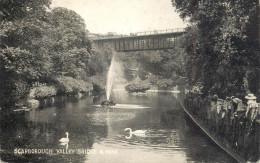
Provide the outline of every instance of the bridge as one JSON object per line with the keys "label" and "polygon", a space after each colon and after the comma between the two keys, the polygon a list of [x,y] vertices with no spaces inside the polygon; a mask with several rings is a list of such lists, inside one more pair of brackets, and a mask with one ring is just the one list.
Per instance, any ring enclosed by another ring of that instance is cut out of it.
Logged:
{"label": "bridge", "polygon": [[159,30],[152,31],[138,32],[136,33],[124,36],[116,35],[111,34],[102,38],[94,38],[93,41],[94,45],[98,48],[102,48],[106,46],[111,46],[118,52],[136,51],[153,50],[171,49],[175,46],[178,39],[184,32],[185,34],[185,29],[183,28],[179,28],[175,29]]}

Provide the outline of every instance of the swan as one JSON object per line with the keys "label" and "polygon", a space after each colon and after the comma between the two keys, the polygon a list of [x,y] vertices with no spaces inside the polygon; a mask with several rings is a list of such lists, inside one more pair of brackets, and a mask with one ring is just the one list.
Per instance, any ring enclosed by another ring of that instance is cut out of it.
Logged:
{"label": "swan", "polygon": [[66,136],[67,134],[66,138],[61,138],[59,141],[59,142],[64,143],[70,142],[69,141],[69,137],[68,139],[69,134],[70,133],[66,132]]}
{"label": "swan", "polygon": [[129,129],[129,136],[125,136],[126,139],[131,139],[132,137],[132,135],[140,136],[141,137],[145,137],[146,136],[145,133],[147,130],[137,130],[133,132],[131,128],[126,128],[125,131],[128,131]]}
{"label": "swan", "polygon": [[146,134],[144,133],[148,130],[138,130],[132,131],[132,129],[130,128],[126,128],[125,131],[128,131],[129,129],[131,135],[132,134],[137,134],[135,135],[142,134]]}

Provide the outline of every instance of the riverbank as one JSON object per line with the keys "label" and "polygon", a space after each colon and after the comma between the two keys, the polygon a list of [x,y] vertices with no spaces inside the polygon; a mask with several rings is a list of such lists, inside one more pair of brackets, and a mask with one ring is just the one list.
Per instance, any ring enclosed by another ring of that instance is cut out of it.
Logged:
{"label": "riverbank", "polygon": [[[24,110],[39,108],[52,105],[58,100],[58,101],[62,98],[70,97],[75,98],[80,98],[88,95],[95,94],[105,91],[104,85],[105,81],[101,80],[96,81],[96,76],[100,78],[101,78],[102,74],[89,78],[89,81],[87,81],[65,76],[57,76],[55,81],[48,81],[47,83],[35,82],[31,84],[24,82],[19,83],[18,87],[8,94],[6,94],[0,102],[1,106],[0,106],[2,111],[14,110],[15,111],[20,112]],[[13,96],[10,95],[13,94]]]}
{"label": "riverbank", "polygon": [[19,113],[31,111],[33,109],[44,108],[59,105],[65,102],[66,101],[76,101],[81,99],[87,96],[91,96],[92,93],[90,92],[86,93],[81,93],[70,95],[65,95],[53,96],[44,98],[36,99],[28,99],[27,104],[28,105],[24,105],[21,107],[16,107],[10,110],[11,111],[16,112],[14,113]]}

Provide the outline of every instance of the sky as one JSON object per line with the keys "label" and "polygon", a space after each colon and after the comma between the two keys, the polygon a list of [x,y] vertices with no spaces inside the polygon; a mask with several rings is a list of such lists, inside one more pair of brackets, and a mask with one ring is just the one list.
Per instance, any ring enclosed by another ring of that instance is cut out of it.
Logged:
{"label": "sky", "polygon": [[171,5],[171,0],[52,0],[51,8],[58,7],[64,7],[73,10],[79,14],[85,21],[87,30],[88,30],[92,33],[98,33],[105,34],[108,32],[114,32],[118,34],[128,34],[137,32],[169,29],[176,28],[181,28],[186,27],[186,23],[184,23],[177,12],[175,12],[175,8]]}

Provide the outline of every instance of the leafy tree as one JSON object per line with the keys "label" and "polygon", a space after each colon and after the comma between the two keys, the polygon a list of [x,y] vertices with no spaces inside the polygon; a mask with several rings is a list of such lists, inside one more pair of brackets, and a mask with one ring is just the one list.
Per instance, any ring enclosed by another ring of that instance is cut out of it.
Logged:
{"label": "leafy tree", "polygon": [[55,49],[58,50],[66,50],[75,48],[79,48],[86,47],[89,51],[90,53],[91,48],[90,41],[88,37],[87,36],[87,32],[88,32],[85,28],[86,26],[84,21],[82,17],[75,12],[71,10],[65,9],[67,8],[57,7],[59,8],[55,8],[50,12],[49,17],[50,24],[53,26],[51,33],[51,37],[57,41],[57,44],[55,44]]}
{"label": "leafy tree", "polygon": [[6,21],[19,20],[30,15],[36,16],[35,15],[39,16],[43,14],[49,6],[51,2],[51,0],[1,0],[0,3],[0,13],[2,21]]}
{"label": "leafy tree", "polygon": [[0,90],[1,88],[0,97],[1,101],[0,105],[6,105],[13,104],[21,99],[25,99],[29,89],[30,84],[34,81],[38,80],[42,75],[46,75],[48,67],[48,57],[44,55],[43,50],[40,44],[45,25],[46,15],[46,9],[48,8],[50,1],[48,0],[39,0],[31,1],[33,0],[10,1],[4,0],[0,2],[1,13],[0,11],[1,18],[1,22],[0,35],[1,39],[0,46],[1,47],[0,54],[0,73],[2,77],[0,81]]}
{"label": "leafy tree", "polygon": [[[212,0],[206,1],[200,0],[196,0],[192,2],[179,0],[171,0],[183,19],[189,19],[193,27],[188,29],[187,36],[187,43],[185,48],[190,57],[186,64],[191,64],[194,51],[194,47],[191,42],[193,39],[193,34],[195,34],[196,41],[195,45],[196,59],[196,80],[202,82],[207,89],[205,90],[215,93],[219,93],[220,96],[231,95],[235,94],[240,95],[248,92],[259,93],[259,77],[257,71],[259,71],[259,49],[257,36],[255,35],[258,31],[256,24],[258,24],[257,4],[257,0],[240,0],[236,1],[228,0],[224,0],[216,1]],[[192,72],[193,67],[188,65],[186,71]]]}
{"label": "leafy tree", "polygon": [[85,24],[83,19],[74,11],[59,7],[52,10],[49,14],[49,21],[52,27],[48,31],[49,35],[47,34],[48,38],[50,38],[49,51],[52,62],[54,63],[51,69],[53,74],[60,75],[64,75],[72,77],[81,79],[87,76],[86,72],[87,70],[87,65],[89,61],[90,57],[90,52],[91,48],[90,41],[87,36],[87,32],[85,28]]}
{"label": "leafy tree", "polygon": [[[26,99],[30,89],[34,82],[42,82],[50,85],[57,84],[62,84],[66,87],[70,87],[70,83],[82,83],[82,79],[86,80],[89,75],[89,63],[91,59],[90,53],[91,51],[91,43],[87,35],[88,32],[85,28],[85,24],[82,18],[75,12],[64,8],[56,8],[48,12],[46,10],[50,2],[49,0],[24,0],[20,1],[1,1],[1,6],[9,6],[2,9],[1,16],[2,20],[0,31],[1,40],[0,59],[0,72],[3,77],[0,81],[0,91],[1,105],[10,104],[14,104],[22,99]],[[66,82],[56,82],[63,77],[59,76],[66,76],[74,78],[66,78]],[[73,89],[73,93],[76,90],[81,91],[92,90],[87,88],[81,88],[79,89]]]}

